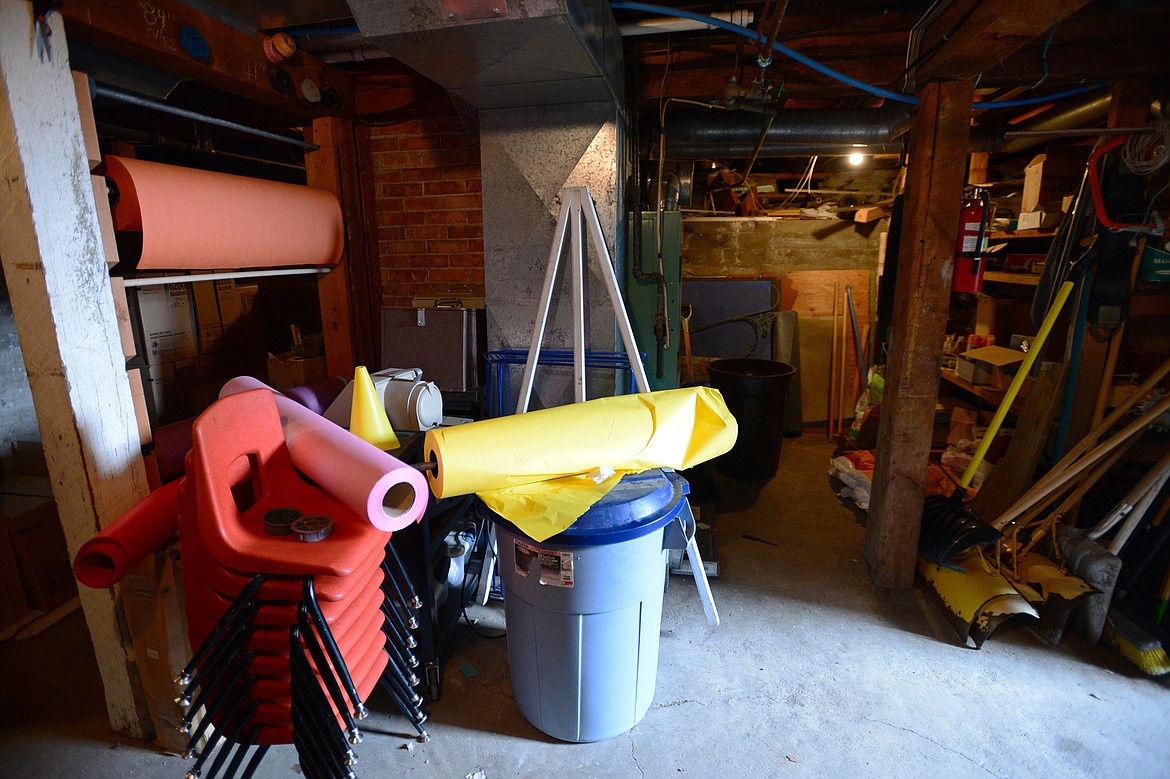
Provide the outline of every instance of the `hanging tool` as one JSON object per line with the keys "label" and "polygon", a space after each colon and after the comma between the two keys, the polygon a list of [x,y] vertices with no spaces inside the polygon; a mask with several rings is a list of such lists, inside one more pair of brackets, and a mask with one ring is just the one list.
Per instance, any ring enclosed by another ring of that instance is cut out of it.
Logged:
{"label": "hanging tool", "polygon": [[1008,388],[1001,403],[954,491],[949,499],[940,495],[932,496],[925,501],[919,549],[921,556],[932,563],[947,566],[950,559],[966,549],[997,541],[1002,535],[1000,531],[971,514],[963,505],[966,491],[1035,362],[1043,352],[1043,347],[1052,328],[1074,286],[1072,282],[1065,281],[1032,343],[1031,347]]}

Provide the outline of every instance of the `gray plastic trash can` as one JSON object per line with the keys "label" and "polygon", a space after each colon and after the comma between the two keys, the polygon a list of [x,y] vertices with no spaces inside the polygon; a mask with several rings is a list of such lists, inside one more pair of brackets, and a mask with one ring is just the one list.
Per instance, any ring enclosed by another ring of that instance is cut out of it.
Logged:
{"label": "gray plastic trash can", "polygon": [[[646,713],[654,696],[668,549],[686,547],[694,532],[694,520],[685,497],[690,487],[677,473],[655,470],[629,475],[563,533],[538,543],[480,504],[480,510],[496,524],[500,574],[503,582],[511,677],[515,700],[524,718],[546,734],[568,742],[590,742],[614,738],[636,725]],[[708,619],[717,624],[718,617],[708,599]],[[699,589],[710,597],[704,576]]]}

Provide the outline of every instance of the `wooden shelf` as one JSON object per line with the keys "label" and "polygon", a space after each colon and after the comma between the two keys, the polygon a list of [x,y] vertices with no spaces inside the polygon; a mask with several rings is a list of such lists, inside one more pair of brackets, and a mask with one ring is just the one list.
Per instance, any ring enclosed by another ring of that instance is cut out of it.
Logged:
{"label": "wooden shelf", "polygon": [[[958,376],[954,370],[942,369],[940,375],[942,379],[992,405],[998,407],[1004,398],[1004,392],[988,385],[979,385],[973,384]],[[1026,393],[1027,385],[1025,385],[1014,401],[1011,408],[1012,413],[1018,414],[1022,408],[1024,397]]]}
{"label": "wooden shelf", "polygon": [[990,240],[994,241],[999,240],[1045,239],[1053,237],[1056,232],[1055,228],[1046,228],[1042,229],[1031,229],[1012,231],[993,231],[990,235]]}
{"label": "wooden shelf", "polygon": [[1012,273],[1000,271],[985,271],[984,276],[984,281],[1032,286],[1038,286],[1040,278],[1040,274],[1028,273]]}

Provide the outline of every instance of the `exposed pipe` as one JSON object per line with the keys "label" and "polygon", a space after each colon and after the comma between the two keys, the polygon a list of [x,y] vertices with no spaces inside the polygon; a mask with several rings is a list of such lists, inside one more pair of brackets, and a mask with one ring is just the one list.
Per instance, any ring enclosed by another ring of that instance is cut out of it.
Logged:
{"label": "exposed pipe", "polygon": [[[624,37],[630,37],[642,35],[717,29],[714,25],[700,21],[688,19],[657,18],[640,20],[619,26],[619,32]],[[746,27],[754,21],[754,13],[746,10],[738,10],[729,12],[715,12],[710,15],[717,19]]]}
{"label": "exposed pipe", "polygon": [[265,269],[261,270],[201,273],[173,276],[146,277],[124,278],[125,287],[139,287],[156,286],[177,283],[268,277],[302,275],[324,275],[330,272],[333,268],[287,268],[285,269]]}
{"label": "exposed pipe", "polygon": [[[769,128],[758,152],[760,158],[814,153],[826,149],[845,154],[859,146],[870,147],[889,143],[908,131],[911,123],[911,110],[900,106],[885,106],[875,109],[792,109],[779,112]],[[743,111],[719,112],[680,110],[666,116],[665,158],[680,160],[699,159],[747,158],[755,152],[760,138],[761,118],[758,113]]]}
{"label": "exposed pipe", "polygon": [[[1103,121],[1107,118],[1111,97],[1110,89],[1102,89],[1085,95],[1074,101],[1069,101],[1053,108],[1038,116],[1012,127],[1014,131],[1034,133],[1041,131],[1063,130],[1071,128],[1087,127]],[[969,147],[971,151],[1016,153],[1042,143],[1046,137],[1059,137],[1059,135],[1018,137],[1005,141],[1003,127],[985,127],[977,126],[972,129]]]}
{"label": "exposed pipe", "polygon": [[121,139],[161,148],[174,149],[213,156],[230,158],[258,164],[300,171],[306,170],[304,164],[282,162],[253,156],[218,150],[194,143],[172,139],[154,133],[101,122],[97,122],[96,126],[100,133],[117,137]]}
{"label": "exposed pipe", "polygon": [[320,150],[319,146],[302,140],[254,128],[234,122],[198,113],[117,90],[96,83],[91,85],[92,95],[106,97],[121,102],[151,109],[188,119],[226,128],[265,139],[302,147],[313,151]]}
{"label": "exposed pipe", "polygon": [[[773,42],[772,49],[824,75],[865,92],[897,102],[918,106],[919,98],[863,82],[812,59],[778,42]],[[753,30],[708,16],[684,10],[645,3],[620,0],[611,0],[610,9],[642,11],[646,13],[690,19],[706,22],[713,26],[748,38],[754,41],[760,41],[760,34]],[[1002,101],[989,101],[974,103],[973,108],[977,110],[996,108],[1017,107],[1051,101],[1078,94],[1100,87],[1101,82],[1077,87],[1037,97]]]}

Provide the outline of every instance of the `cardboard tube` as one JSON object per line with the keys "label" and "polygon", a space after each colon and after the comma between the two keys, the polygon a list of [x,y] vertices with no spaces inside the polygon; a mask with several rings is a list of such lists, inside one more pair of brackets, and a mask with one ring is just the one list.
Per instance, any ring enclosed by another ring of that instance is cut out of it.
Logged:
{"label": "cardboard tube", "polygon": [[78,581],[92,589],[111,587],[123,578],[143,560],[178,532],[179,500],[180,480],[169,483],[150,493],[82,546],[74,559],[73,570]]}
{"label": "cardboard tube", "polygon": [[105,175],[117,186],[118,200],[113,210],[115,230],[142,232],[142,251],[136,267],[147,270],[226,269],[305,265],[330,265],[338,263],[344,246],[344,227],[340,207],[335,196],[326,190],[114,156],[104,157]]}
{"label": "cardboard tube", "polygon": [[640,471],[655,467],[688,468],[731,450],[739,430],[719,391],[706,386],[631,395],[617,396],[428,431],[424,445],[425,459],[438,463],[435,471],[426,476],[436,497],[485,492],[589,473],[605,465],[619,472]]}
{"label": "cardboard tube", "polygon": [[419,520],[427,505],[427,488],[425,477],[415,469],[360,439],[254,378],[242,375],[226,383],[220,393],[220,397],[255,389],[266,389],[273,393],[284,425],[285,439],[294,465],[339,500],[361,515],[365,515],[376,528],[385,532],[397,531]]}

